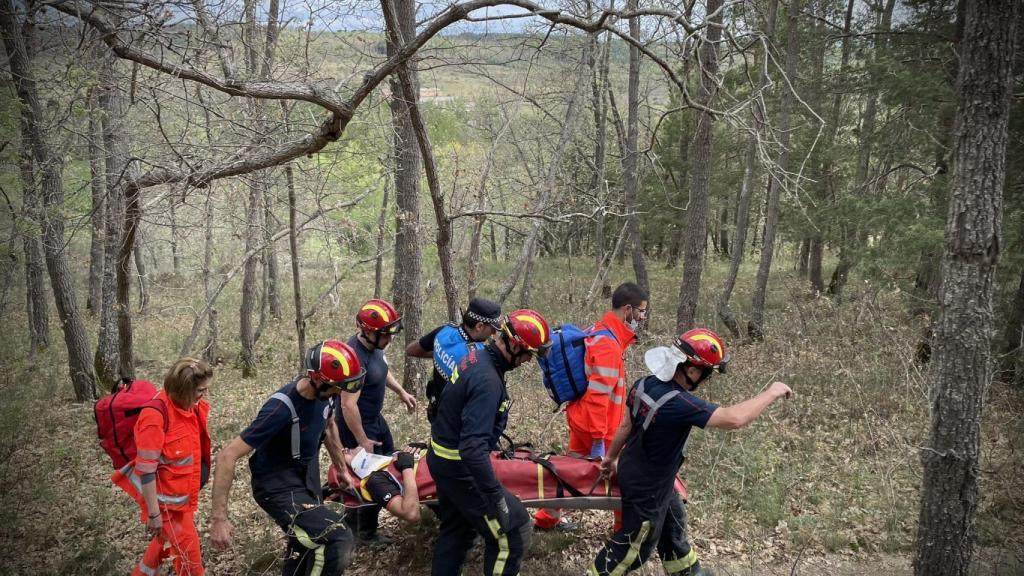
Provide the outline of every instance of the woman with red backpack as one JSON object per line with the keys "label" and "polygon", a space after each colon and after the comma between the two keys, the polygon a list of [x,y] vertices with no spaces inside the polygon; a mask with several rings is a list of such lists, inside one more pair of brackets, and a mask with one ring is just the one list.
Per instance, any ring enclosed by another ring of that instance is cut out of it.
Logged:
{"label": "woman with red backpack", "polygon": [[198,534],[193,516],[198,506],[198,495],[209,476],[211,445],[207,425],[210,406],[204,398],[213,375],[211,367],[203,360],[187,357],[177,361],[166,374],[163,388],[152,401],[142,408],[134,428],[137,457],[113,474],[112,480],[140,504],[142,521],[151,540],[141,560],[133,570],[132,575],[156,576],[163,560],[170,557],[176,574],[180,576],[203,576],[204,572]]}

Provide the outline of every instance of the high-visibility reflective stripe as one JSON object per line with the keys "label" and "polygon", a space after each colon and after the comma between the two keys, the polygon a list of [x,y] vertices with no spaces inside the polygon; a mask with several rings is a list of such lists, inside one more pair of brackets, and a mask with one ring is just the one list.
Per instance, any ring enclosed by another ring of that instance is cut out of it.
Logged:
{"label": "high-visibility reflective stripe", "polygon": [[614,393],[616,386],[610,386],[602,384],[592,381],[590,381],[588,385],[588,389],[596,391],[610,396]]}
{"label": "high-visibility reflective stripe", "polygon": [[543,499],[544,495],[544,477],[543,473],[544,471],[543,467],[539,464],[537,464],[537,481],[538,499]]}
{"label": "high-visibility reflective stripe", "polygon": [[486,522],[498,545],[498,552],[492,573],[495,576],[501,576],[504,570],[509,554],[509,545],[507,535],[500,532],[500,525],[497,520],[484,516]]}
{"label": "high-visibility reflective stripe", "polygon": [[641,546],[648,536],[650,529],[650,521],[644,521],[635,539],[631,538],[630,547],[622,561],[609,573],[609,576],[621,576],[625,574],[639,555]]}
{"label": "high-visibility reflective stripe", "polygon": [[612,378],[618,378],[620,375],[620,371],[615,368],[611,368],[600,366],[592,366],[588,364],[585,364],[585,372],[587,376],[594,374],[601,376]]}
{"label": "high-visibility reflective stripe", "polygon": [[157,568],[148,566],[144,562],[140,562],[138,566],[140,572],[149,576],[156,576],[157,572]]}
{"label": "high-visibility reflective stripe", "polygon": [[670,574],[680,572],[689,568],[697,562],[697,556],[695,550],[691,548],[690,552],[681,558],[665,561],[663,558],[663,565],[666,571]]}
{"label": "high-visibility reflective stripe", "polygon": [[169,466],[176,467],[184,466],[193,464],[193,459],[191,455],[184,458],[177,460],[167,460],[161,455],[159,459],[159,463],[165,465]]}
{"label": "high-visibility reflective stripe", "polygon": [[308,576],[320,576],[323,570],[324,564],[324,546],[320,544],[315,543],[305,530],[296,524],[292,524],[292,528],[299,543],[314,552],[314,564]]}
{"label": "high-visibility reflective stripe", "polygon": [[457,449],[450,449],[443,446],[431,439],[431,447],[433,451],[437,456],[450,460],[454,460],[457,461],[462,459]]}
{"label": "high-visibility reflective stripe", "polygon": [[138,458],[143,459],[152,460],[156,460],[161,456],[160,451],[156,450],[143,450],[139,449],[137,453]]}
{"label": "high-visibility reflective stripe", "polygon": [[587,573],[587,576],[600,576],[600,575],[596,567],[596,565],[592,565],[589,569]]}
{"label": "high-visibility reflective stripe", "polygon": [[[134,488],[141,494],[142,492],[142,483],[140,478],[134,471],[134,465],[128,464],[121,469],[121,473],[126,477]],[[170,495],[157,493],[158,503],[173,505],[183,505],[189,502],[189,495]]]}
{"label": "high-visibility reflective stripe", "polygon": [[135,467],[135,473],[139,475],[149,474],[153,473],[157,470],[158,464],[155,462],[144,462],[140,463],[137,463]]}

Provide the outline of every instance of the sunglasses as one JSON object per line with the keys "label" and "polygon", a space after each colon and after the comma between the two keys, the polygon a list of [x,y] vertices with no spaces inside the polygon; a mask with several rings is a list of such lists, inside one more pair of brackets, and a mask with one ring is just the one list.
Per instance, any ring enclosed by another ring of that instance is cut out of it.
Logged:
{"label": "sunglasses", "polygon": [[396,335],[403,331],[403,326],[401,320],[399,320],[382,328],[377,332],[385,335]]}

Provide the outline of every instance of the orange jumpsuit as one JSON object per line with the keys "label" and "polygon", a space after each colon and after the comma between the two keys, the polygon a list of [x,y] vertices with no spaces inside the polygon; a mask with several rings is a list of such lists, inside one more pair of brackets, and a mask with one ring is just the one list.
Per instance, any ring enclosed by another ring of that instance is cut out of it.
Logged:
{"label": "orange jumpsuit", "polygon": [[[614,334],[614,338],[604,334],[597,334],[586,339],[584,363],[588,382],[588,387],[583,397],[566,405],[566,413],[569,429],[569,454],[584,457],[589,456],[594,441],[603,439],[606,452],[609,448],[625,412],[626,379],[624,354],[626,349],[635,341],[635,333],[613,311],[609,311],[589,330],[593,331],[608,330]],[[542,509],[535,514],[535,524],[541,528],[551,528],[558,524],[560,517],[560,510]],[[618,524],[618,512],[616,518]]]}
{"label": "orange jumpsuit", "polygon": [[157,409],[142,409],[135,426],[134,431],[138,454],[134,460],[115,472],[112,477],[113,482],[132,496],[140,505],[142,523],[147,523],[149,511],[142,493],[141,476],[154,473],[163,526],[160,534],[152,539],[142,559],[132,572],[133,576],[156,576],[163,560],[170,556],[176,574],[180,576],[204,576],[199,537],[193,517],[198,505],[198,497],[204,472],[210,470],[211,444],[207,427],[209,404],[201,399],[192,409],[186,410],[179,407],[161,390],[154,399],[163,402],[165,418]]}

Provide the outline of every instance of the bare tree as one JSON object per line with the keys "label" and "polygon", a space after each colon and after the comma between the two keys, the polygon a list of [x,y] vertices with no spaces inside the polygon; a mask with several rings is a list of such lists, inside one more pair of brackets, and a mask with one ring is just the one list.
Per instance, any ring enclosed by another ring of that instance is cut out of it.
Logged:
{"label": "bare tree", "polygon": [[64,224],[59,212],[63,208],[64,198],[61,158],[53,153],[47,140],[42,107],[30,61],[18,21],[18,12],[13,0],[6,0],[0,10],[0,28],[19,102],[28,140],[25,144],[31,151],[34,170],[38,170],[42,203],[45,213],[43,217],[43,249],[59,318],[61,322],[69,357],[69,372],[77,401],[88,401],[98,397],[95,379],[90,361],[91,353],[83,319],[79,312],[65,249]]}
{"label": "bare tree", "polygon": [[[713,155],[713,115],[703,110],[698,116],[696,133],[694,139],[693,178],[688,208],[686,212],[687,218],[684,270],[679,293],[679,301],[676,316],[676,327],[679,332],[693,327],[696,320],[696,314],[707,241],[707,216]],[[724,10],[722,0],[708,0],[707,9],[711,22],[699,54],[701,61],[699,102],[710,108],[717,93],[719,70],[718,66],[717,45],[721,38],[721,25]]]}
{"label": "bare tree", "polygon": [[785,89],[782,98],[779,120],[779,145],[781,149],[776,173],[770,174],[761,256],[756,278],[751,317],[748,323],[748,335],[755,340],[763,339],[764,323],[764,310],[768,281],[772,263],[776,238],[776,227],[778,222],[779,200],[783,179],[788,177],[790,150],[790,119],[796,79],[795,75],[799,52],[799,33],[798,18],[800,11],[800,0],[792,0],[788,8],[787,27],[787,49],[785,69],[789,89]]}
{"label": "bare tree", "polygon": [[[641,53],[638,45],[630,45],[629,54],[627,89],[627,114],[625,130],[625,147],[623,159],[623,171],[624,203],[627,214],[626,219],[633,266],[637,284],[646,289],[650,289],[643,244],[637,211],[637,198],[639,183],[639,154],[638,150],[639,128],[639,82],[641,62]],[[640,17],[634,17],[629,20],[630,35],[635,38],[640,38]],[[626,11],[635,11],[638,7],[638,0],[627,0]],[[712,11],[709,5],[709,13]]]}
{"label": "bare tree", "polygon": [[981,424],[984,401],[992,379],[993,283],[1001,245],[1002,198],[1005,180],[1009,114],[1021,3],[996,0],[967,1],[958,82],[959,104],[956,112],[954,174],[947,218],[939,319],[936,325],[931,366],[931,420],[929,441],[921,450],[923,469],[920,516],[914,570],[917,575],[967,575],[974,555],[979,495]]}
{"label": "bare tree", "polygon": [[[394,179],[396,206],[395,264],[392,288],[394,304],[402,316],[406,335],[406,346],[419,336],[422,312],[422,263],[419,202],[421,157],[416,141],[416,136],[409,110],[411,102],[404,95],[400,79],[392,76],[390,80],[392,98],[391,103],[394,130],[393,143],[393,158],[395,162]],[[416,4],[414,0],[394,0],[393,5],[402,39],[416,36],[415,25]],[[416,363],[406,362],[402,381],[413,389],[419,389]],[[419,87],[414,62],[404,62],[417,100]],[[394,58],[411,43],[397,45],[392,37],[387,42],[388,58]]]}
{"label": "bare tree", "polygon": [[102,295],[104,260],[104,244],[106,197],[105,175],[102,143],[103,137],[102,124],[98,117],[98,104],[95,90],[90,90],[89,97],[87,145],[90,169],[91,213],[91,235],[87,309],[92,315],[96,316],[102,302]]}
{"label": "bare tree", "polygon": [[[458,285],[455,278],[452,250],[452,225],[445,208],[444,195],[426,126],[419,109],[418,101],[418,86],[415,77],[408,64],[402,64],[397,69],[398,80],[408,113],[411,127],[416,139],[423,162],[433,206],[437,228],[436,242],[449,319],[454,322],[460,321],[460,301]],[[382,9],[385,19],[389,41],[398,46],[405,45],[405,34],[398,20],[394,4],[396,0],[382,0]]]}

